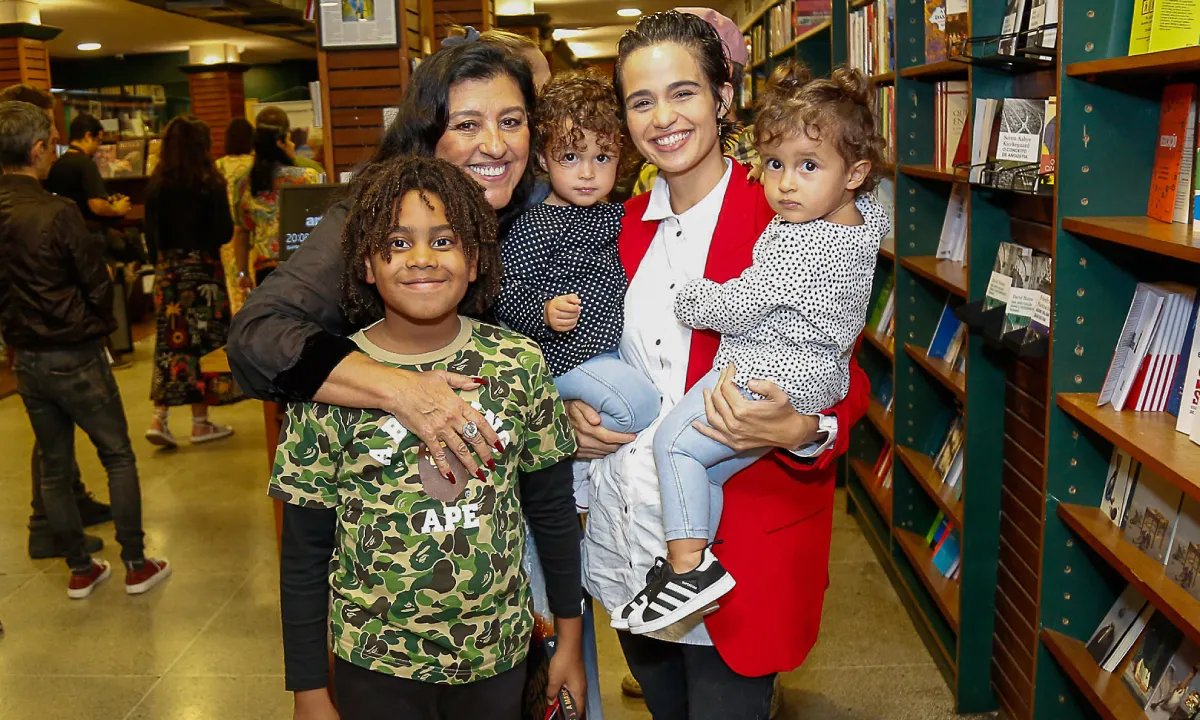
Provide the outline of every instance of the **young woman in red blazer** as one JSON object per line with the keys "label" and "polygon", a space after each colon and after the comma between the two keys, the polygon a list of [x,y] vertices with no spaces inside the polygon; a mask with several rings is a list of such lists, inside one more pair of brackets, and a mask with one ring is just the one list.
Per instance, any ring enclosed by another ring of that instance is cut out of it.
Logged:
{"label": "young woman in red blazer", "polygon": [[[779,447],[726,484],[716,554],[738,583],[715,612],[672,635],[619,633],[623,651],[656,720],[766,718],[776,673],[799,667],[816,641],[828,575],[835,478],[834,459],[848,447],[849,429],[865,414],[869,385],[863,372],[852,362],[848,397],[818,417],[794,412],[785,393],[772,383],[752,383],[749,388],[767,399],[746,401],[732,382],[724,381],[709,401],[707,435],[736,449]],[[628,201],[618,250],[630,281],[621,356],[647,373],[663,395],[663,415],[713,364],[720,337],[715,332],[686,330],[675,321],[671,291],[681,282],[699,275],[721,283],[737,276],[750,265],[753,245],[774,214],[758,184],[749,179],[746,169],[721,155],[720,130],[733,93],[722,41],[704,20],[672,11],[644,17],[621,41],[614,79],[634,144],[661,171],[653,191]],[[657,483],[649,450],[655,426],[636,437],[605,431],[592,409],[575,402],[569,409],[580,440],[580,457],[605,458],[592,468],[590,513],[585,552],[585,585],[610,611],[640,590],[653,559],[663,551]]]}

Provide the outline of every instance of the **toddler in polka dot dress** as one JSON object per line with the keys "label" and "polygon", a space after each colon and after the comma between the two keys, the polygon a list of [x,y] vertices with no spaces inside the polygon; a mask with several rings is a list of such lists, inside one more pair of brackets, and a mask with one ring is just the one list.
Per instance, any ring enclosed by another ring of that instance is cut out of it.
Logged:
{"label": "toddler in polka dot dress", "polygon": [[883,141],[875,129],[869,84],[860,72],[842,68],[827,79],[812,80],[804,66],[789,61],[774,72],[755,125],[766,197],[776,214],[753,248],[753,264],[735,279],[720,284],[703,278],[686,283],[674,300],[677,319],[694,329],[713,329],[723,334],[713,368],[667,415],[653,440],[668,557],[657,562],[645,589],[614,613],[614,625],[639,634],[657,631],[711,605],[734,586],[734,579],[717,561],[709,546],[720,518],[723,482],[761,457],[767,449],[738,452],[698,432],[691,423],[706,420],[704,391],[714,389],[728,364],[737,367],[732,379],[748,399],[763,399],[747,389],[752,379],[771,381],[784,391],[797,413],[816,414],[838,403],[849,391],[849,358],[864,325],[880,239],[889,231],[889,218],[868,192],[877,184]]}
{"label": "toddler in polka dot dress", "polygon": [[[562,74],[552,77],[542,89],[538,102],[537,161],[550,180],[551,192],[547,200],[523,213],[514,223],[501,249],[504,277],[495,312],[499,321],[539,342],[562,399],[581,400],[599,412],[602,426],[617,432],[638,433],[656,420],[661,403],[658,391],[644,375],[619,359],[617,351],[623,328],[627,278],[618,255],[617,241],[624,212],[623,205],[606,202],[617,178],[622,152],[623,124],[611,82],[597,75]],[[581,512],[587,509],[586,461],[575,463],[576,500]]]}

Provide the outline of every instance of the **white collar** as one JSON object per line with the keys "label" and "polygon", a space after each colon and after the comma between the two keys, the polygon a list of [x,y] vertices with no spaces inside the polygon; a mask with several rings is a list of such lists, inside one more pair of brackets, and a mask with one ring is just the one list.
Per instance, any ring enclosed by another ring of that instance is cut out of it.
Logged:
{"label": "white collar", "polygon": [[722,178],[708,194],[691,208],[680,214],[675,213],[671,207],[669,185],[660,172],[650,192],[650,199],[642,217],[642,221],[660,221],[669,217],[676,217],[681,223],[690,216],[700,216],[719,212],[731,176],[732,162],[729,158],[723,158],[726,168]]}

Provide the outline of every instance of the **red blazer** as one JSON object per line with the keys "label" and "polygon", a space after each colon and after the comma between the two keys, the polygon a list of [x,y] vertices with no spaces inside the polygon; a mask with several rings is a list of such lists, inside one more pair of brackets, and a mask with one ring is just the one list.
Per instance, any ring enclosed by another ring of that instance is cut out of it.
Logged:
{"label": "red blazer", "polygon": [[[835,480],[835,458],[847,450],[851,427],[866,413],[870,384],[855,360],[851,360],[848,397],[827,412],[837,417],[839,429],[835,446],[809,464],[784,451],[773,452],[734,477],[724,487],[724,507],[717,538],[724,541],[715,552],[736,580],[737,586],[720,601],[720,609],[707,617],[705,622],[719,654],[733,670],[747,677],[789,671],[801,665],[817,638],[828,576]],[[759,184],[749,180],[745,169],[735,161],[708,255],[704,276],[719,283],[734,278],[751,265],[753,245],[774,215]],[[654,238],[658,223],[641,220],[651,193],[646,193],[627,201],[618,251],[631,281]],[[709,329],[692,333],[687,379],[688,389],[711,369],[721,336]]]}

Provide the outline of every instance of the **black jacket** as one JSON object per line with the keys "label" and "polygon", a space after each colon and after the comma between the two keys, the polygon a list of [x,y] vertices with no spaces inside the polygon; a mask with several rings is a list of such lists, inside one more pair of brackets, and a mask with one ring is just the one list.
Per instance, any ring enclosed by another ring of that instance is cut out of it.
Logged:
{"label": "black jacket", "polygon": [[18,349],[58,349],[71,347],[107,336],[117,327],[112,313],[113,287],[104,258],[104,242],[88,232],[79,209],[73,201],[47,193],[36,179],[19,175],[2,175],[0,179],[0,328],[7,344]]}
{"label": "black jacket", "polygon": [[231,241],[234,229],[225,186],[219,177],[197,191],[190,188],[163,186],[155,180],[150,183],[145,205],[146,218],[145,225],[147,243],[157,260],[165,250],[199,251],[219,261],[221,246]]}

